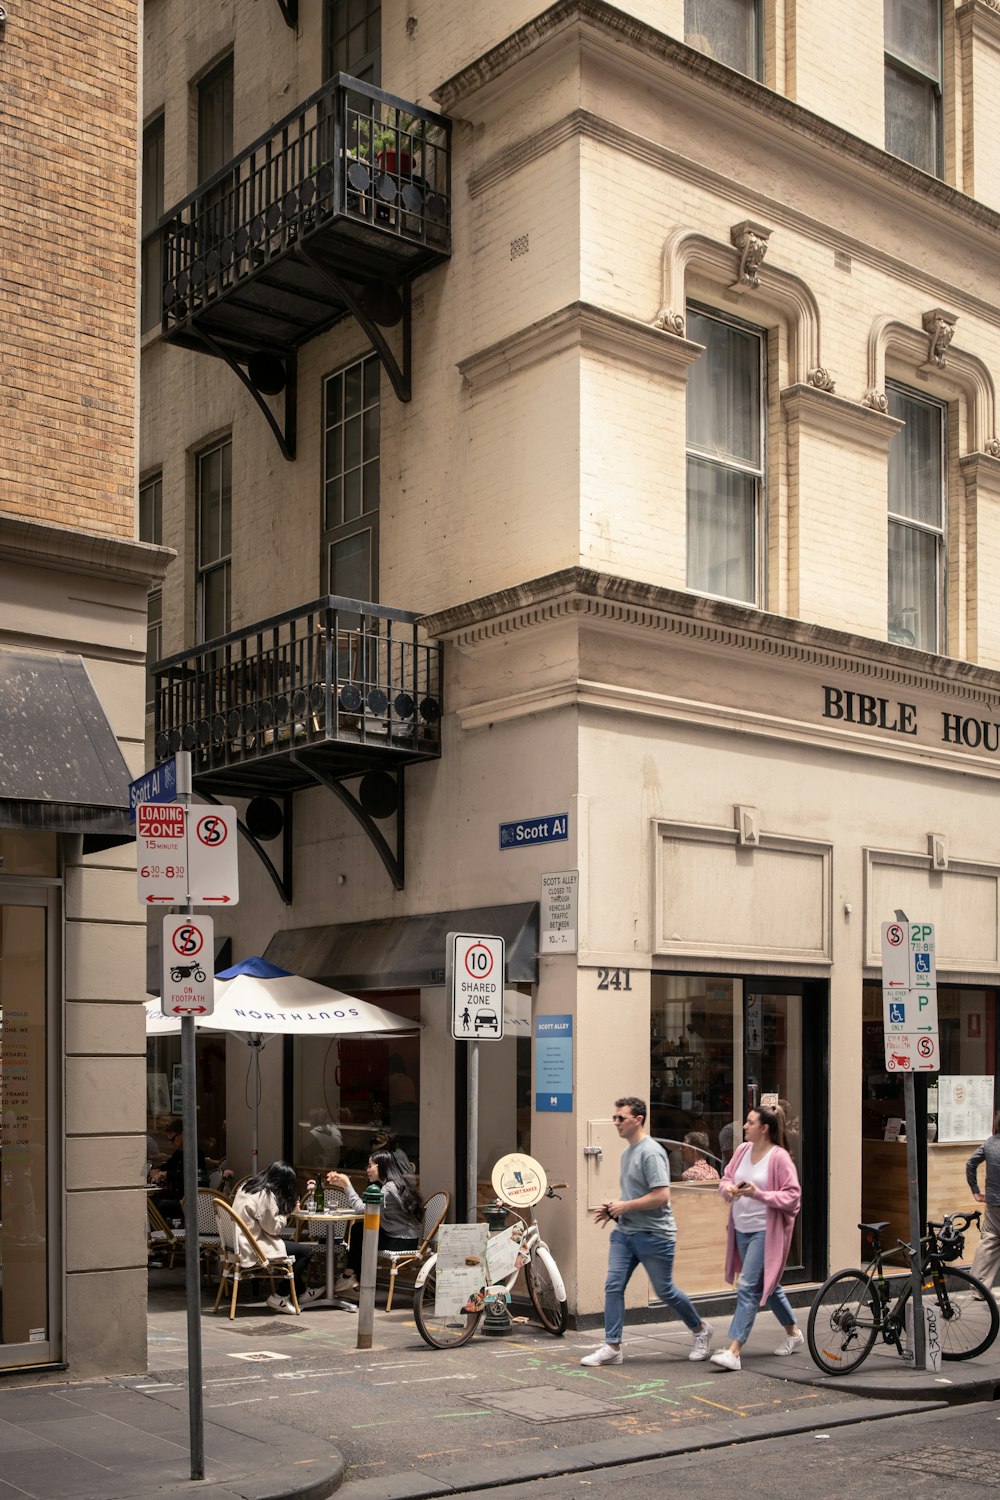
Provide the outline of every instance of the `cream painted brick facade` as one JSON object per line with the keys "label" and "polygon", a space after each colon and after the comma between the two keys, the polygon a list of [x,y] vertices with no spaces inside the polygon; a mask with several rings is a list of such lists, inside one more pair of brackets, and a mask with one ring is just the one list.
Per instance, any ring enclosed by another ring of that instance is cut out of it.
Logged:
{"label": "cream painted brick facade", "polygon": [[[261,950],[271,933],[536,900],[543,872],[580,869],[579,955],[540,957],[534,1012],[575,1016],[575,1113],[532,1116],[532,1153],[578,1186],[563,1222],[548,1225],[580,1315],[600,1308],[604,1249],[586,1220],[612,1169],[581,1154],[607,1125],[609,1078],[620,1093],[649,1091],[650,1014],[668,977],[765,978],[820,986],[831,1104],[850,1124],[850,1151],[834,1155],[829,1114],[820,1123],[810,1276],[857,1257],[851,1227],[861,1214],[862,984],[878,983],[879,857],[919,871],[921,895],[955,935],[945,971],[954,986],[1000,983],[1000,958],[983,959],[957,897],[938,895],[926,868],[929,829],[947,831],[956,862],[998,879],[987,814],[997,777],[995,757],[944,737],[942,713],[1000,720],[1000,452],[995,389],[1000,353],[996,124],[1000,14],[982,0],[944,7],[940,178],[885,153],[884,33],[878,0],[850,0],[837,11],[800,0],[763,0],[759,83],[685,44],[682,1],[489,6],[430,0],[417,15],[383,0],[380,86],[452,119],[452,255],[413,283],[411,402],[381,385],[379,600],[421,614],[444,647],[446,708],[441,761],[407,772],[405,888],[393,892],[371,844],[322,789],[296,793],[294,904],[282,907],[258,863],[244,859],[242,905],[224,921],[237,957]],[[321,594],[323,379],[367,351],[363,331],[349,317],[298,350],[297,459],[287,464],[243,388],[218,360],[150,338],[143,349],[141,472],[164,474],[164,541],[180,555],[164,586],[164,652],[194,647],[194,455],[221,432],[233,435],[233,629],[242,629]],[[689,590],[686,442],[690,367],[700,355],[684,319],[689,302],[759,333],[764,342],[762,567],[752,603]],[[167,205],[195,191],[195,84],[231,46],[234,59],[234,150],[240,151],[322,82],[322,6],[306,3],[295,34],[272,6],[153,0],[146,8],[146,119],[165,111]],[[946,435],[941,653],[917,652],[889,632],[887,483],[890,446],[901,429],[885,410],[887,381],[941,404]],[[424,1049],[421,1181],[456,1185],[451,1137],[437,1125],[455,1084],[449,1057]],[[919,735],[835,722],[822,710],[826,685],[917,705]],[[556,849],[497,853],[498,822],[568,807],[572,837]],[[749,221],[768,239],[756,286],[742,281],[733,231]],[[936,308],[957,316],[953,341],[936,364],[923,320]],[[764,843],[736,847],[734,806],[758,810]],[[628,997],[597,989],[602,967],[630,970]],[[713,915],[728,905],[744,925],[733,945]],[[483,1124],[499,1150],[512,1115]],[[235,1096],[228,1121],[237,1154],[243,1141]],[[444,999],[429,982],[421,990],[428,1013]],[[262,1150],[280,1148],[277,1110]]]}

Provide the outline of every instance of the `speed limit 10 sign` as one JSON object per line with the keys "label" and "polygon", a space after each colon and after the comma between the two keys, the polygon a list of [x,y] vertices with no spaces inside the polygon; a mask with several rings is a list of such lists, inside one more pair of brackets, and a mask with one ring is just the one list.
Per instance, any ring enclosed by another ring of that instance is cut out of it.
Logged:
{"label": "speed limit 10 sign", "polygon": [[452,1035],[456,1040],[501,1040],[504,1034],[503,999],[505,964],[505,942],[498,936],[450,933],[447,939],[446,968],[446,987],[451,998],[452,1014]]}

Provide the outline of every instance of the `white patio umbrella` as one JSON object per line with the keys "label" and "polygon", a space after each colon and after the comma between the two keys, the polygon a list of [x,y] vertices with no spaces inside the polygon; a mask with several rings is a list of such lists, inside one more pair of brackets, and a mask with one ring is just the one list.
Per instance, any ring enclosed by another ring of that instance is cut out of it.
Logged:
{"label": "white patio umbrella", "polygon": [[[287,972],[259,957],[250,957],[215,976],[215,1009],[211,1015],[194,1019],[199,1030],[238,1033],[252,1051],[251,1130],[251,1170],[257,1173],[260,1088],[259,1051],[275,1036],[310,1034],[317,1037],[368,1036],[419,1031],[420,1023],[397,1015],[361,999]],[[147,996],[146,1011],[147,1037],[180,1033],[180,1019],[163,1017],[158,1004]]]}

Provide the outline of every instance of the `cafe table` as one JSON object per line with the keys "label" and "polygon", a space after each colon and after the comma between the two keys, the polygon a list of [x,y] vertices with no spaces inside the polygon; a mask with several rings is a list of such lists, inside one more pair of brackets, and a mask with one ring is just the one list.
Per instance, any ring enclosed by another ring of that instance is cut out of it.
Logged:
{"label": "cafe table", "polygon": [[357,1304],[336,1297],[335,1290],[336,1271],[335,1266],[337,1242],[333,1233],[333,1226],[338,1223],[346,1224],[363,1220],[365,1214],[349,1210],[320,1211],[314,1210],[310,1212],[300,1208],[291,1214],[290,1218],[302,1224],[326,1224],[326,1263],[324,1296],[311,1303],[310,1306],[327,1305],[347,1311],[358,1312]]}

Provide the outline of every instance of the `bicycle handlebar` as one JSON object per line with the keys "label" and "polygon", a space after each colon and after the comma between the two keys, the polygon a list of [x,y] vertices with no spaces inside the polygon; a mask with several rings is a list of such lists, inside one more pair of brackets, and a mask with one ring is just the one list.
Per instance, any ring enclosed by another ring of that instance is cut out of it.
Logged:
{"label": "bicycle handlebar", "polygon": [[957,1228],[959,1233],[963,1233],[973,1224],[979,1224],[981,1220],[981,1212],[977,1210],[972,1212],[961,1211],[946,1215],[942,1221],[938,1222],[927,1220],[928,1231],[935,1233],[939,1230]]}

